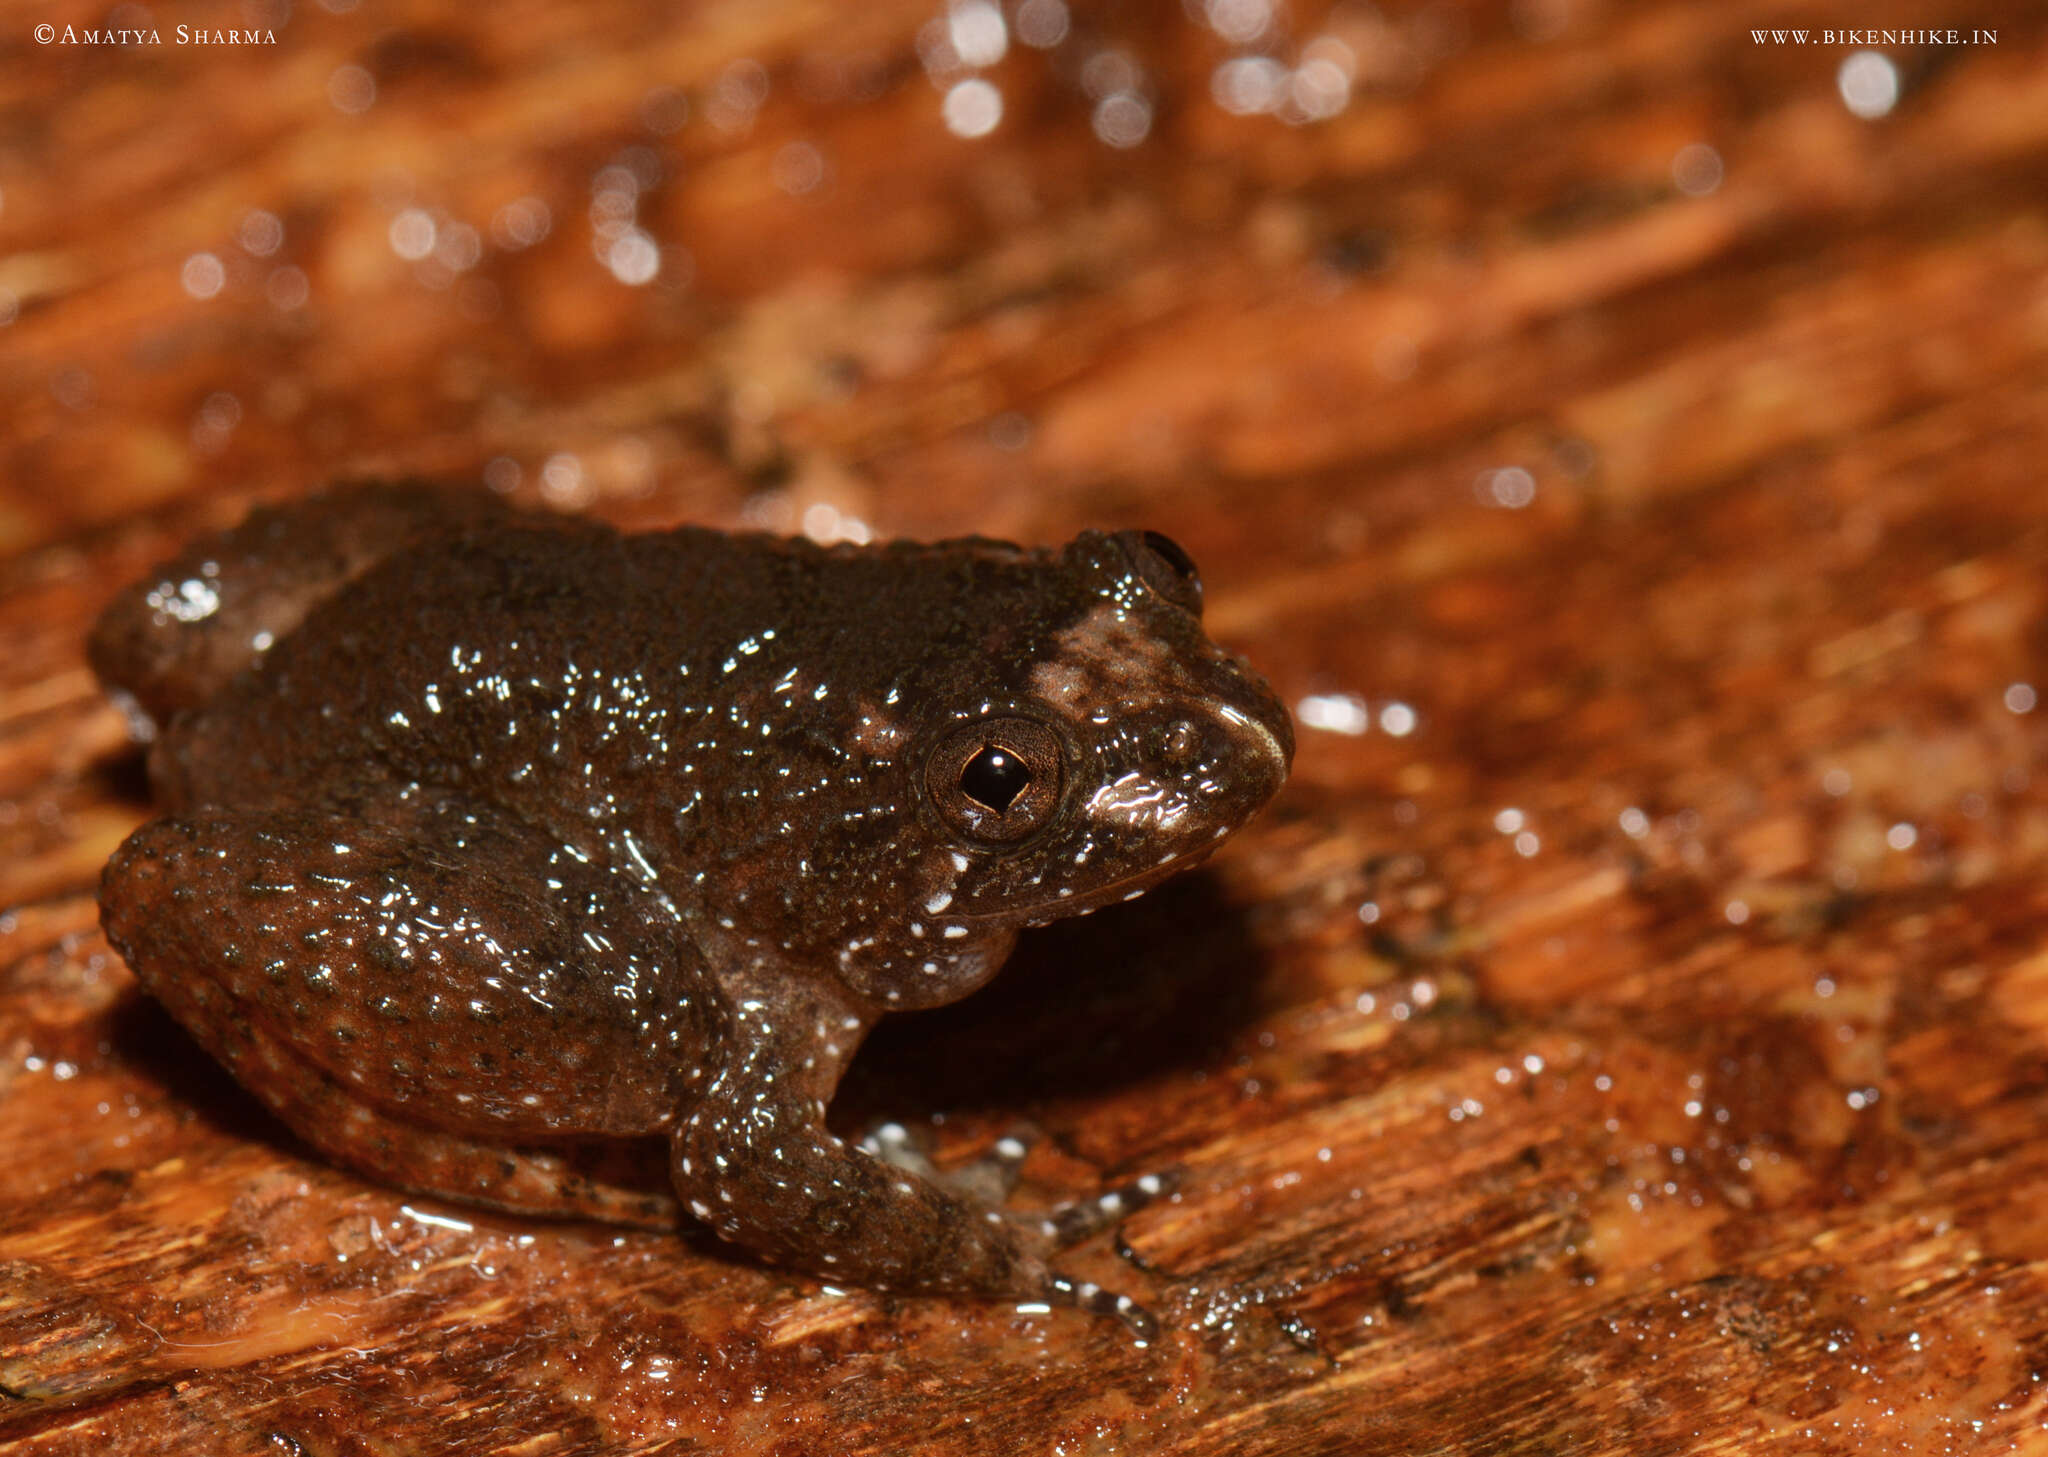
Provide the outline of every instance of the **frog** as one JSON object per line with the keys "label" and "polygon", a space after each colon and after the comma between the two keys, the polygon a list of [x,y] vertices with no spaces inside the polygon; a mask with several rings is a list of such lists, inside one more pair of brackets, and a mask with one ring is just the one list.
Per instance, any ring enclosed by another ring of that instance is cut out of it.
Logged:
{"label": "frog", "polygon": [[[827,1126],[826,1111],[849,1062],[878,1018],[954,1003],[991,980],[1023,930],[1126,900],[1204,860],[1280,791],[1293,761],[1290,716],[1263,676],[1206,635],[1200,572],[1161,532],[1087,530],[1055,549],[982,538],[832,544],[689,525],[637,533],[450,485],[366,482],[271,506],[196,542],[112,600],[89,635],[89,661],[138,726],[157,814],[120,844],[101,877],[101,925],[143,989],[297,1136],[331,1162],[403,1191],[516,1214],[675,1230],[693,1220],[756,1257],[842,1287],[1080,1305],[1145,1321],[1135,1302],[1060,1272],[1058,1231],[1087,1221],[1018,1214]],[[665,1182],[615,1178],[576,1149],[665,1139]],[[1100,1198],[1113,1211],[1161,1187],[1150,1175]]]}

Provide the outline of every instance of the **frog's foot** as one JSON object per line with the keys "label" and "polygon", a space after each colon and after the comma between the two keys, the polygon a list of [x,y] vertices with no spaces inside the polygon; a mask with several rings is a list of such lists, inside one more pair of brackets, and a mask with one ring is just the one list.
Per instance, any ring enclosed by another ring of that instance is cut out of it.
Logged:
{"label": "frog's foot", "polygon": [[[1120,1320],[1143,1342],[1153,1340],[1159,1327],[1151,1313],[1130,1297],[1053,1269],[1042,1258],[1059,1227],[1054,1216],[1008,1216],[963,1188],[962,1170],[936,1171],[902,1126],[884,1123],[853,1148],[823,1132],[778,1140],[767,1184],[788,1198],[769,1203],[762,1182],[745,1171],[755,1155],[710,1152],[699,1128],[686,1129],[677,1141],[673,1171],[690,1210],[726,1238],[825,1278],[889,1289],[968,1294],[1069,1307]],[[969,1185],[1002,1168],[1013,1176],[1029,1145],[1007,1135],[990,1158],[968,1166]],[[801,1213],[812,1247],[794,1245],[787,1227]]]}
{"label": "frog's foot", "polygon": [[[1055,1206],[1038,1218],[1042,1238],[1056,1248],[1065,1249],[1094,1237],[1173,1188],[1178,1181],[1177,1170],[1160,1173],[1148,1173],[1095,1196]],[[1054,1272],[1050,1297],[1055,1301],[1121,1320],[1141,1342],[1149,1342],[1157,1337],[1159,1323],[1150,1311],[1129,1297],[1090,1282],[1078,1281]]]}
{"label": "frog's foot", "polygon": [[1070,1305],[1095,1315],[1112,1317],[1121,1321],[1141,1343],[1150,1343],[1160,1333],[1157,1318],[1148,1310],[1130,1297],[1087,1281],[1078,1281],[1055,1272],[1048,1280],[1046,1295],[1048,1303]]}
{"label": "frog's foot", "polygon": [[[1085,1239],[1169,1187],[1164,1177],[1148,1176],[1102,1195],[1034,1214],[1001,1211],[1038,1134],[1027,1124],[1011,1128],[981,1157],[946,1170],[935,1167],[921,1139],[899,1122],[885,1122],[872,1128],[854,1147],[839,1143],[822,1130],[806,1130],[762,1152],[774,1163],[770,1185],[784,1191],[791,1185],[790,1164],[834,1168],[829,1178],[807,1178],[797,1185],[798,1196],[826,1194],[806,1217],[809,1229],[830,1231],[832,1241],[806,1252],[768,1243],[757,1224],[763,1207],[735,1185],[753,1154],[703,1152],[701,1125],[678,1141],[674,1172],[692,1210],[726,1237],[829,1278],[889,1288],[968,1293],[1076,1309],[1121,1320],[1140,1340],[1152,1340],[1159,1328],[1152,1314],[1130,1297],[1056,1270],[1044,1258],[1053,1248]],[[768,1099],[790,1096],[786,1074],[761,1092]],[[713,1087],[714,1099],[733,1087],[722,1077]],[[782,1017],[782,1026],[816,1019]],[[792,1159],[792,1146],[803,1147],[803,1158]]]}
{"label": "frog's foot", "polygon": [[1047,1234],[1054,1244],[1063,1248],[1089,1239],[1163,1195],[1171,1192],[1178,1182],[1178,1170],[1148,1173],[1095,1196],[1062,1204],[1047,1212],[1045,1220]]}
{"label": "frog's foot", "polygon": [[[1041,1134],[1026,1122],[1013,1125],[980,1157],[947,1170],[936,1167],[918,1139],[901,1123],[890,1121],[875,1126],[859,1141],[860,1150],[890,1166],[911,1172],[962,1197],[992,1208],[1004,1203],[1015,1190],[1023,1164]],[[1018,1216],[1020,1222],[1032,1227],[1053,1247],[1066,1248],[1092,1238],[1176,1187],[1179,1171],[1170,1169],[1140,1176],[1099,1194],[1057,1205],[1036,1216]]]}

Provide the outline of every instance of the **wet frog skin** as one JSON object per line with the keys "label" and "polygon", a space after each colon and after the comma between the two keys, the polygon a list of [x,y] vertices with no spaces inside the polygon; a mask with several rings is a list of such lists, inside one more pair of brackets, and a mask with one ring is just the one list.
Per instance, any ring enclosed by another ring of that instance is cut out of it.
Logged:
{"label": "wet frog skin", "polygon": [[[1203,858],[1277,791],[1292,757],[1290,720],[1263,680],[1204,636],[1194,564],[1164,536],[1086,532],[1058,551],[981,540],[834,547],[691,528],[646,534],[514,511],[482,493],[366,485],[268,511],[195,546],[116,600],[93,632],[94,667],[155,729],[149,764],[161,810],[107,864],[100,898],[105,931],[149,992],[294,1130],[334,1161],[403,1188],[500,1209],[662,1226],[688,1213],[758,1255],[847,1284],[1039,1299],[1087,1299],[1048,1266],[1048,1234],[838,1140],[823,1119],[842,1071],[879,1015],[958,1000],[995,974],[1021,928],[1125,899]],[[580,1172],[564,1145],[649,1134],[668,1138],[674,1200]]]}

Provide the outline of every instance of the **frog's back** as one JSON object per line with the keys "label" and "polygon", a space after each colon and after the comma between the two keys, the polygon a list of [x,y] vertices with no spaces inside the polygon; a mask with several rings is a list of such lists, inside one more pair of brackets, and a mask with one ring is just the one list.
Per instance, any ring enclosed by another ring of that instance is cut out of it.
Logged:
{"label": "frog's back", "polygon": [[[599,522],[507,515],[449,530],[421,532],[339,582],[302,609],[290,628],[245,657],[236,672],[184,676],[177,699],[158,698],[163,729],[151,760],[158,793],[169,805],[251,803],[300,792],[309,781],[424,735],[459,750],[465,720],[477,717],[461,696],[481,679],[517,719],[549,714],[563,678],[599,671],[601,661],[621,654],[638,615],[627,538]],[[686,553],[691,581],[718,573],[717,534],[701,533]],[[690,596],[686,581],[674,601]]]}
{"label": "frog's back", "polygon": [[112,600],[96,622],[87,645],[90,661],[104,684],[131,699],[146,720],[162,727],[178,713],[203,705],[289,634],[317,607],[392,555],[425,541],[518,519],[510,507],[482,492],[433,488],[414,483],[360,483],[285,505],[258,508],[234,528],[198,539]]}
{"label": "frog's back", "polygon": [[[686,750],[697,771],[735,792],[749,774],[773,772],[763,754],[739,754],[731,736],[705,730],[716,717],[775,714],[779,750],[844,740],[851,689],[879,696],[925,661],[974,659],[985,647],[988,592],[1017,603],[1044,556],[992,541],[841,546],[692,527],[629,535],[600,522],[504,512],[416,533],[412,542],[337,584],[287,632],[199,702],[178,706],[152,757],[152,776],[166,805],[255,805],[321,793],[351,797],[370,772],[486,790],[494,801],[554,818],[565,802],[598,818],[642,788],[664,796]],[[610,786],[595,804],[564,788],[581,780]],[[1034,614],[1010,611],[1008,631],[1027,630]],[[793,672],[817,699],[789,697]]]}

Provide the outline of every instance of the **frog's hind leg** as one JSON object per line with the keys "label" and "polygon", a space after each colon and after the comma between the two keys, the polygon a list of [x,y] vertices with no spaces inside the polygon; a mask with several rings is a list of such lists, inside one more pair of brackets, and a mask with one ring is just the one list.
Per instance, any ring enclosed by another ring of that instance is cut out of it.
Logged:
{"label": "frog's hind leg", "polygon": [[88,645],[92,666],[106,685],[131,699],[147,720],[160,728],[175,712],[202,704],[291,630],[320,602],[385,558],[428,536],[510,518],[512,510],[487,492],[447,490],[415,483],[363,483],[287,505],[261,508],[231,530],[201,538],[112,601],[95,624]]}
{"label": "frog's hind leg", "polygon": [[616,1183],[586,1169],[570,1150],[500,1147],[475,1138],[416,1125],[389,1116],[307,1061],[293,1047],[226,1005],[228,995],[204,977],[158,981],[154,992],[174,1017],[284,1124],[327,1159],[393,1187],[473,1205],[547,1218],[584,1219],[644,1228],[672,1229],[682,1221],[678,1202],[667,1188]]}
{"label": "frog's hind leg", "polygon": [[634,884],[504,815],[416,785],[363,790],[349,805],[161,819],[142,827],[110,860],[102,884],[102,919],[110,940],[145,986],[292,1129],[334,1160],[405,1188],[499,1208],[657,1225],[673,1223],[675,1198],[656,1181],[642,1191],[579,1159],[580,1145],[626,1151],[628,1139],[665,1132],[692,1083],[686,1052],[718,1034],[718,1014],[668,908]]}

